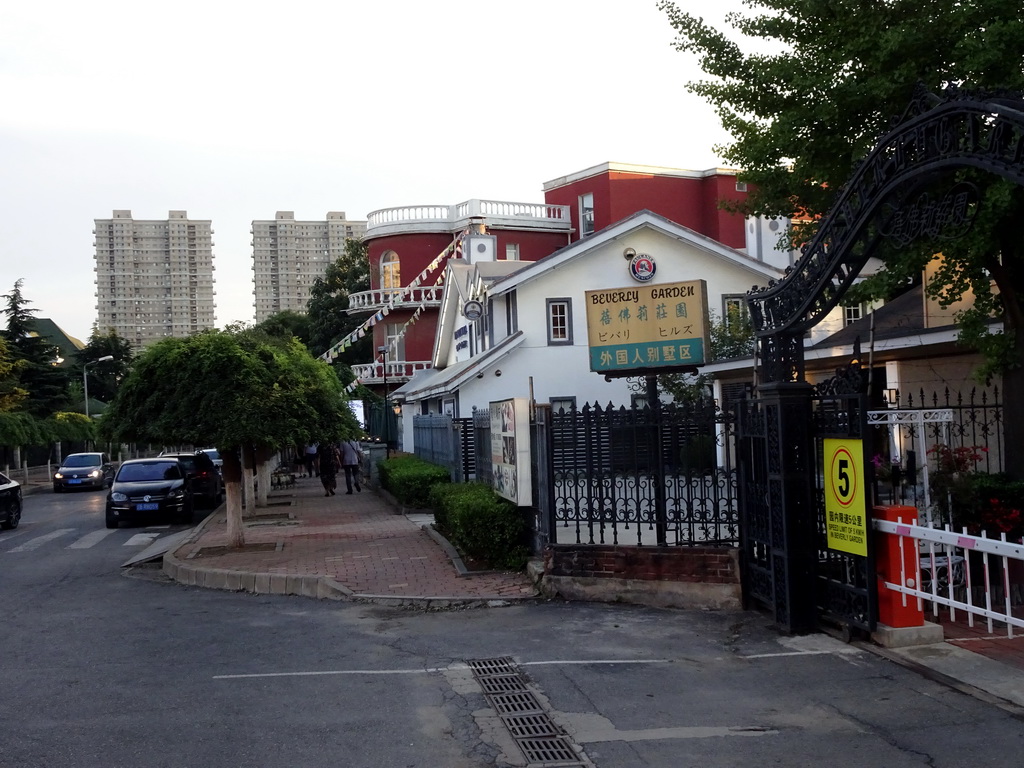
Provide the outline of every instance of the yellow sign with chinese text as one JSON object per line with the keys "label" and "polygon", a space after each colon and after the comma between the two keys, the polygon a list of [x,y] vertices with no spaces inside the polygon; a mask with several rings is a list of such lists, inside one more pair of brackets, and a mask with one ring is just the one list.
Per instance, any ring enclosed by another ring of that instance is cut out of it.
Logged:
{"label": "yellow sign with chinese text", "polygon": [[704,364],[707,345],[708,313],[706,283],[703,279],[684,282],[587,291],[585,295],[591,367],[592,371],[604,373],[656,368],[667,368]]}
{"label": "yellow sign with chinese text", "polygon": [[867,556],[868,527],[863,449],[863,441],[859,439],[824,439],[824,484],[827,542],[829,548],[857,555]]}

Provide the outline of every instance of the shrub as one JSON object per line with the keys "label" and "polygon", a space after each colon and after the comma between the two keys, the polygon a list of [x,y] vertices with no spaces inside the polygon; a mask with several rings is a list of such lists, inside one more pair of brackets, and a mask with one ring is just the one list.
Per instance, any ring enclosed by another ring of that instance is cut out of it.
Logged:
{"label": "shrub", "polygon": [[432,486],[439,484],[450,484],[451,480],[449,472],[446,468],[427,462],[412,455],[393,457],[378,463],[381,486],[395,497],[401,504],[412,507],[423,508],[429,506],[429,496]]}
{"label": "shrub", "polygon": [[998,537],[1000,533],[1006,533],[1009,541],[1020,541],[1024,533],[1024,481],[1018,480],[1004,473],[972,473],[963,478],[958,486],[952,489],[953,523],[955,528],[966,527],[969,533],[976,534],[983,530],[991,537]]}
{"label": "shrub", "polygon": [[483,561],[491,567],[518,570],[524,566],[528,556],[528,549],[524,542],[528,528],[519,509],[511,503],[497,496],[489,486],[480,483],[434,486],[430,498],[435,517],[435,527],[451,541],[466,556]]}

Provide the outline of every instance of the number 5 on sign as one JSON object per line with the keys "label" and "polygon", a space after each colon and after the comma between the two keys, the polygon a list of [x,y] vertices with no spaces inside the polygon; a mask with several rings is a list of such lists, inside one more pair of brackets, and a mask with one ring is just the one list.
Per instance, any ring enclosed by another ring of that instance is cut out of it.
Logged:
{"label": "number 5 on sign", "polygon": [[867,524],[864,462],[862,440],[852,439],[824,439],[824,463],[826,527],[828,548],[867,557]]}

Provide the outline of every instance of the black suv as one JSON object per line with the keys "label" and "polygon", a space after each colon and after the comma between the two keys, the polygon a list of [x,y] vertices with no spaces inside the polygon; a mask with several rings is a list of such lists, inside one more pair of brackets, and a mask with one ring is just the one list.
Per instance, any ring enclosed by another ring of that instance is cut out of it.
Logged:
{"label": "black suv", "polygon": [[193,453],[162,453],[160,458],[173,458],[177,460],[184,470],[197,505],[201,503],[211,508],[215,508],[221,503],[223,492],[223,481],[213,461],[208,454],[201,451]]}

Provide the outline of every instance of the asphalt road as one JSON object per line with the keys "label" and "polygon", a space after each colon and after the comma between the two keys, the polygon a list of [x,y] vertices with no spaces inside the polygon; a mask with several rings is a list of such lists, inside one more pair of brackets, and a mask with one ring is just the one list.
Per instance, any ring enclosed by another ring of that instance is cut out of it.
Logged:
{"label": "asphalt road", "polygon": [[0,534],[0,765],[4,768],[232,767],[461,768],[525,764],[525,759],[464,666],[470,660],[511,657],[549,713],[580,747],[579,762],[606,768],[639,766],[716,768],[730,766],[1018,766],[1024,741],[1024,723],[1002,709],[950,689],[857,647],[823,636],[781,637],[766,618],[753,613],[667,611],[624,606],[551,602],[430,613],[364,604],[207,591],[169,583],[153,568],[121,569],[121,564],[145,542],[129,543],[134,535],[165,535],[181,528],[103,530],[102,493],[28,496],[21,528]]}

